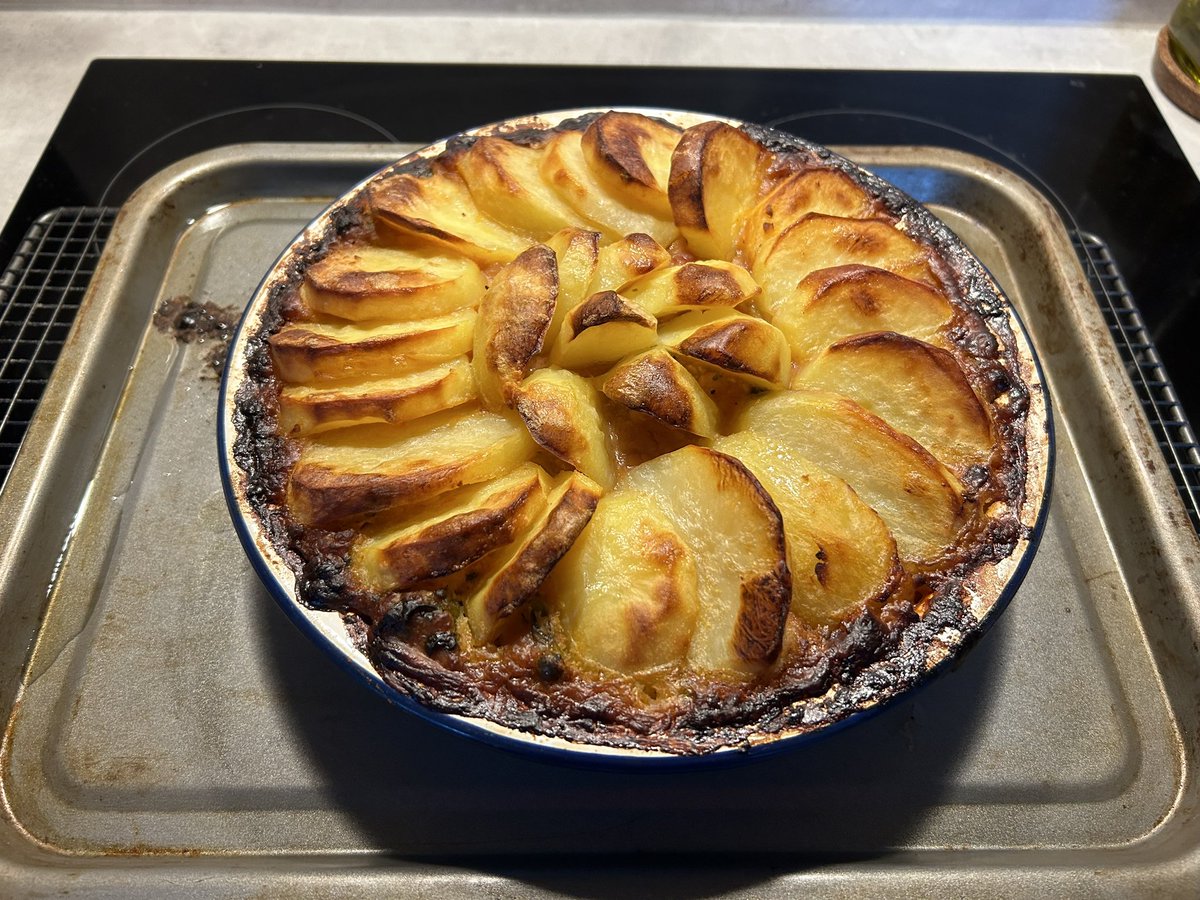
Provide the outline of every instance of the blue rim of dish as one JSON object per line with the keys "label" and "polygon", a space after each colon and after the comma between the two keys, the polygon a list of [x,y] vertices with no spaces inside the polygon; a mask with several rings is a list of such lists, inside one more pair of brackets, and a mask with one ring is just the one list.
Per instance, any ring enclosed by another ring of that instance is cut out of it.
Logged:
{"label": "blue rim of dish", "polygon": [[[579,743],[541,736],[484,720],[431,709],[386,682],[361,653],[353,657],[316,623],[315,615],[340,618],[340,613],[310,609],[301,602],[268,560],[248,525],[254,511],[244,510],[235,490],[231,459],[229,390],[235,359],[239,358],[243,335],[280,263],[291,254],[313,225],[379,175],[458,136],[485,132],[503,123],[493,123],[446,137],[381,167],[334,200],[298,232],[276,258],[255,289],[231,339],[220,382],[217,436],[219,471],[225,501],[237,536],[258,578],[291,621],[342,670],[389,703],[437,727],[521,757],[590,770],[671,769],[721,768],[763,759],[806,746],[875,717],[901,701],[911,699],[961,661],[1005,611],[1025,579],[1043,535],[1051,503],[1056,442],[1053,412],[1041,362],[1022,317],[983,263],[968,249],[968,254],[985,273],[1002,301],[1018,347],[1028,351],[1018,359],[1030,362],[1037,384],[1029,384],[1030,395],[1039,394],[1044,415],[1046,448],[1037,514],[1001,591],[964,640],[903,689],[813,730],[764,736],[764,742],[731,746],[700,754],[680,754]],[[678,110],[614,107],[622,111],[703,121],[721,120],[738,126],[744,123],[725,117]],[[593,108],[542,113],[525,118],[557,122],[602,110]],[[1027,424],[1025,436],[1027,452],[1033,437]],[[280,560],[281,565],[294,584],[295,573]],[[913,199],[912,203],[940,223],[924,206]],[[955,241],[966,249],[960,238],[947,228]]]}

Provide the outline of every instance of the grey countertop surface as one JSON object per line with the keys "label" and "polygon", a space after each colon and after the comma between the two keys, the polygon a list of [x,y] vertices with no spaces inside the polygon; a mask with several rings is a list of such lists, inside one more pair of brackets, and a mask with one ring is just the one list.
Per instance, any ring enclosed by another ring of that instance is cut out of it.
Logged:
{"label": "grey countertop surface", "polygon": [[6,220],[89,62],[100,57],[132,57],[397,62],[483,62],[1006,71],[1042,71],[1134,74],[1143,78],[1192,165],[1200,172],[1200,122],[1177,110],[1155,85],[1150,73],[1156,35],[1169,16],[1173,1],[1068,0],[1054,5],[1023,0],[913,2],[756,0],[591,0],[529,0],[486,4],[464,0],[349,0],[185,2],[174,0],[56,4],[0,0],[0,96],[7,124],[0,134],[0,221]]}

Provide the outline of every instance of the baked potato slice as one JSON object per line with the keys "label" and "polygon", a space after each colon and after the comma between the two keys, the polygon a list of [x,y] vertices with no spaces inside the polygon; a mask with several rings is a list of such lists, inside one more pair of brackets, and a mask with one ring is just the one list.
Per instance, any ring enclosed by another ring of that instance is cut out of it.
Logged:
{"label": "baked potato slice", "polygon": [[695,256],[706,259],[732,259],[747,215],[762,196],[773,187],[776,179],[772,175],[785,160],[767,151],[755,140],[739,129],[720,122],[707,122],[687,129],[673,152],[668,192],[675,222]]}
{"label": "baked potato slice", "polygon": [[600,234],[593,230],[570,227],[561,230],[547,240],[546,245],[554,252],[558,268],[559,296],[568,309],[578,304],[590,293],[588,288],[597,267],[600,253]]}
{"label": "baked potato slice", "polygon": [[764,310],[767,316],[787,337],[796,361],[803,365],[832,343],[855,334],[888,331],[899,333],[936,345],[944,345],[943,332],[954,316],[953,308],[943,295],[929,286],[885,270],[863,265],[847,265],[818,270],[803,278],[792,295],[777,298],[773,308]]}
{"label": "baked potato slice", "polygon": [[802,281],[813,272],[831,267],[855,264],[883,269],[940,290],[941,282],[932,267],[932,255],[930,249],[881,219],[850,219],[814,213],[806,216],[783,232],[768,252],[754,262],[752,272],[763,290],[759,305],[770,318],[783,303],[790,302]]}
{"label": "baked potato slice", "polygon": [[761,290],[749,272],[737,264],[716,260],[708,260],[666,267],[654,271],[626,285],[620,292],[622,296],[633,302],[646,312],[658,318],[695,309],[734,308],[756,297]]}
{"label": "baked potato slice", "polygon": [[790,226],[812,212],[846,218],[884,218],[888,213],[880,202],[869,195],[845,173],[831,169],[816,168],[804,170],[786,179],[746,213],[736,245],[749,260],[754,261],[768,252],[778,237]]}
{"label": "baked potato slice", "polygon": [[[780,512],[764,488],[746,466],[731,456],[693,444],[640,465],[629,472],[621,488],[644,493],[691,552],[696,565],[700,605],[687,659],[697,669],[743,676],[764,670],[775,660],[781,648],[791,595],[791,577],[786,558],[786,541]],[[713,523],[737,523],[735,528],[716,528]]]}
{"label": "baked potato slice", "polygon": [[849,618],[867,602],[883,600],[894,592],[903,574],[894,539],[885,522],[841,479],[825,471],[789,447],[756,432],[742,432],[715,440],[713,448],[738,458],[766,488],[782,514],[793,586],[791,611],[799,620],[813,626],[832,625]]}
{"label": "baked potato slice", "polygon": [[633,411],[647,415],[666,425],[709,439],[716,434],[719,414],[716,406],[689,371],[662,348],[656,348],[626,360],[612,370],[603,381],[602,392],[611,400]]}
{"label": "baked potato slice", "polygon": [[589,294],[588,287],[596,270],[599,254],[600,233],[594,231],[570,227],[561,230],[546,241],[546,245],[554,252],[557,266],[558,280],[558,290],[555,309],[545,340],[546,346],[553,346],[566,313],[580,303]]}
{"label": "baked potato slice", "polygon": [[524,534],[504,551],[495,555],[495,565],[487,565],[487,572],[479,586],[466,600],[465,609],[473,638],[480,643],[490,643],[504,640],[518,630],[523,619],[521,614],[561,558],[571,547],[590,519],[603,493],[602,488],[578,471],[563,475],[548,497],[544,510]]}
{"label": "baked potato slice", "polygon": [[533,242],[526,234],[509,229],[483,215],[473,200],[465,182],[437,166],[432,177],[421,177],[405,174],[387,178],[369,188],[367,194],[368,204],[379,236],[385,243],[438,249],[462,255],[482,265],[502,264],[511,260]]}
{"label": "baked potato slice", "polygon": [[679,233],[670,218],[659,218],[645,211],[634,209],[624,204],[617,195],[610,193],[589,167],[581,146],[582,136],[581,132],[558,132],[546,143],[541,165],[541,175],[579,215],[596,224],[610,240],[617,240],[631,233],[646,233],[662,244],[670,244]]}
{"label": "baked potato slice", "polygon": [[677,128],[663,121],[632,113],[610,111],[598,117],[583,132],[581,150],[594,175],[615,197],[662,220],[672,221],[672,210],[667,196],[672,154],[683,133]]}
{"label": "baked potato slice", "polygon": [[653,347],[657,342],[657,319],[611,290],[592,295],[568,313],[551,352],[551,361],[556,365],[576,370],[587,370],[610,365],[620,359]]}
{"label": "baked potato slice", "polygon": [[469,413],[453,410],[408,423],[358,426],[312,437],[302,449],[288,480],[287,501],[294,518],[301,524],[328,527],[366,519],[385,510],[425,501],[453,489],[501,476],[532,458],[539,448],[516,418],[480,410]]}
{"label": "baked potato slice", "polygon": [[480,305],[474,337],[472,362],[480,394],[488,408],[498,410],[512,405],[515,389],[528,373],[531,361],[542,349],[556,310],[558,290],[558,268],[554,251],[544,245],[535,245],[525,251],[496,274]]}
{"label": "baked potato slice", "polygon": [[356,322],[371,320],[404,321],[425,319],[477,304],[485,289],[485,280],[478,266],[469,259],[370,245],[356,245],[337,248],[308,268],[301,289],[301,299],[314,312]]}
{"label": "baked potato slice", "polygon": [[374,592],[406,591],[428,581],[451,575],[515,540],[545,506],[549,477],[537,464],[527,463],[498,479],[449,493],[417,508],[404,520],[387,526],[367,528],[351,550],[351,569],[362,586]]}
{"label": "baked potato slice", "polygon": [[464,404],[476,398],[477,393],[470,363],[463,356],[426,369],[386,378],[370,378],[319,386],[303,385],[285,385],[281,390],[279,400],[279,428],[282,433],[292,435],[312,434],[369,423],[397,423],[410,421]]}
{"label": "baked potato slice", "polygon": [[757,317],[726,309],[693,311],[676,317],[659,328],[660,342],[677,355],[709,365],[758,387],[773,389],[787,386],[791,378],[791,352],[784,335],[769,323]]}
{"label": "baked potato slice", "polygon": [[848,337],[828,347],[801,374],[796,384],[803,387],[838,392],[850,398],[900,432],[911,437],[961,479],[971,466],[986,465],[996,444],[989,416],[952,354],[916,339],[889,332],[876,332]]}
{"label": "baked potato slice", "polygon": [[589,381],[567,369],[540,369],[530,374],[517,390],[515,407],[535,441],[544,449],[586,475],[605,489],[610,488],[615,478],[612,449],[606,434],[605,419],[599,407],[599,394]]}
{"label": "baked potato slice", "polygon": [[430,318],[395,323],[360,324],[295,323],[287,325],[267,339],[276,374],[285,382],[295,384],[398,375],[463,355],[471,351],[476,319],[475,309],[466,308]]}
{"label": "baked potato slice", "polygon": [[592,519],[552,574],[548,591],[578,654],[596,664],[625,673],[640,672],[686,659],[700,607],[696,559],[681,537],[664,519],[651,497],[638,491],[624,490],[601,497]]}
{"label": "baked potato slice", "polygon": [[563,227],[596,228],[598,224],[576,212],[543,177],[541,167],[546,147],[523,146],[500,137],[485,136],[477,139],[469,148],[454,157],[454,164],[479,209],[495,220],[514,230],[531,234],[536,240],[545,240]]}
{"label": "baked potato slice", "polygon": [[670,265],[672,261],[671,254],[648,234],[633,233],[600,249],[596,267],[586,293],[588,295],[610,290],[619,292],[636,279]]}
{"label": "baked potato slice", "polygon": [[751,401],[740,418],[740,427],[803,457],[846,482],[881,517],[893,533],[902,561],[920,566],[937,560],[952,546],[968,516],[957,479],[924,448],[848,398],[831,392],[799,390],[772,394]]}

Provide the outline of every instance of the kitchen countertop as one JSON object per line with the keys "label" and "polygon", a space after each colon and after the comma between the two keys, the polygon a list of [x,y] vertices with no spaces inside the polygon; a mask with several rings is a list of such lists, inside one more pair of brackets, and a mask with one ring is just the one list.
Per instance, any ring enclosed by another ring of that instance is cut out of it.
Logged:
{"label": "kitchen countertop", "polygon": [[[0,96],[8,121],[0,135],[0,222],[6,221],[89,62],[100,57],[134,57],[334,61],[664,65],[764,68],[860,68],[890,70],[958,70],[1134,74],[1142,78],[1193,168],[1200,173],[1200,123],[1177,109],[1155,86],[1150,73],[1155,39],[1174,2],[1119,4],[1079,0],[1055,5],[1055,21],[1037,21],[1039,4],[1021,1],[958,4],[956,19],[939,18],[938,4],[883,4],[857,0],[835,11],[819,3],[803,6],[783,0],[709,2],[687,7],[674,0],[656,0],[636,5],[615,0],[585,6],[610,10],[609,14],[574,14],[571,9],[586,4],[535,2],[495,4],[490,10],[509,7],[525,11],[464,14],[465,2],[449,3],[450,13],[431,14],[422,2],[396,3],[398,13],[378,14],[383,5],[367,0],[346,4],[362,12],[285,12],[282,3],[207,3],[202,11],[179,11],[167,0],[117,12],[99,7],[51,12],[29,2],[23,10],[0,0]],[[319,10],[332,4],[310,0],[306,7]]]}

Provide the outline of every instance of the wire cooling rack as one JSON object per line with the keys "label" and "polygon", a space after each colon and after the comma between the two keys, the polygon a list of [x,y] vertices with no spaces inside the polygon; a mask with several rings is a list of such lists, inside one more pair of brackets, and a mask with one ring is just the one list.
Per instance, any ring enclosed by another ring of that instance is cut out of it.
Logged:
{"label": "wire cooling rack", "polygon": [[[0,486],[4,483],[33,416],[99,259],[118,211],[104,206],[54,209],[36,220],[0,280]],[[1200,531],[1200,448],[1137,308],[1106,244],[1096,234],[1073,233],[1073,240],[1090,283],[1194,526]]]}
{"label": "wire cooling rack", "polygon": [[40,217],[29,230],[0,280],[0,484],[4,483],[38,405],[96,267],[117,212],[108,208],[59,208]]}
{"label": "wire cooling rack", "polygon": [[1072,239],[1106,322],[1118,348],[1128,376],[1142,405],[1194,527],[1200,532],[1200,447],[1133,298],[1118,269],[1106,243],[1096,235],[1085,232],[1075,232]]}

